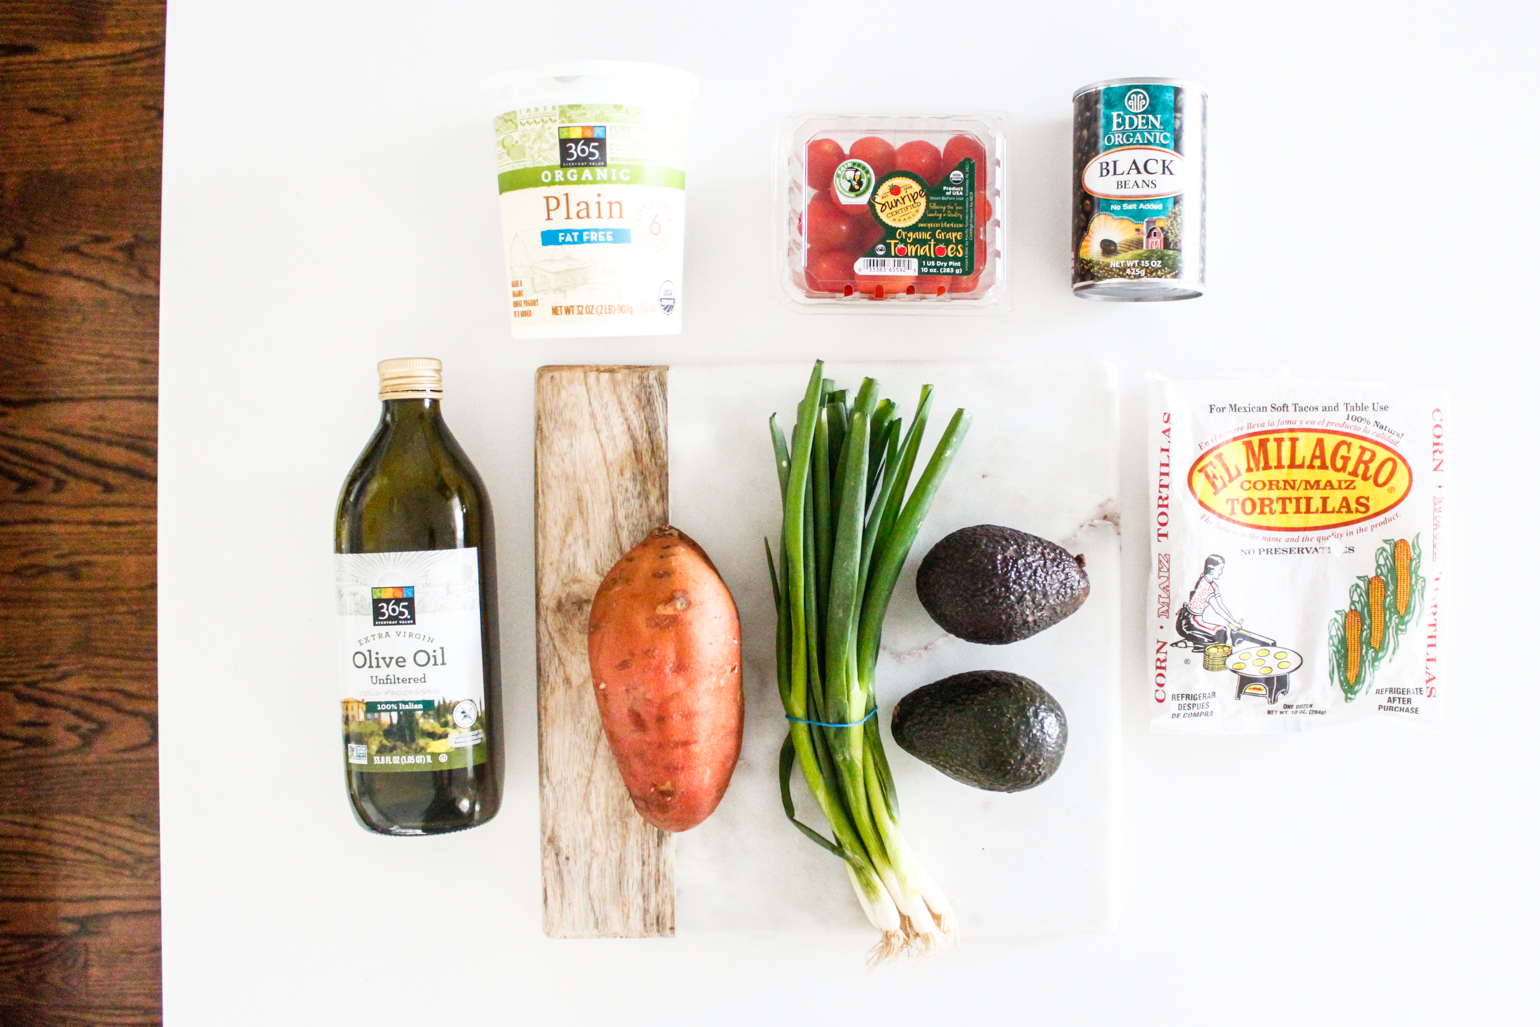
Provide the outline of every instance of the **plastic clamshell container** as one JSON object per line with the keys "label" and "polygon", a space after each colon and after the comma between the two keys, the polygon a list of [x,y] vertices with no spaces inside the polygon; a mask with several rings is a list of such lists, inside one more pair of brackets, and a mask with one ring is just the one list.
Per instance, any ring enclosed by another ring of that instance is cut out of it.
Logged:
{"label": "plastic clamshell container", "polygon": [[666,66],[616,61],[574,61],[512,69],[488,79],[484,86],[495,133],[498,189],[512,335],[517,339],[679,334],[686,300],[683,287],[685,188],[688,113],[699,86],[691,73]]}
{"label": "plastic clamshell container", "polygon": [[806,313],[947,314],[1001,314],[1009,308],[1008,259],[1004,227],[1008,213],[1005,115],[998,113],[857,115],[802,112],[784,120],[776,141],[773,208],[775,220],[773,277],[779,297],[795,310]]}

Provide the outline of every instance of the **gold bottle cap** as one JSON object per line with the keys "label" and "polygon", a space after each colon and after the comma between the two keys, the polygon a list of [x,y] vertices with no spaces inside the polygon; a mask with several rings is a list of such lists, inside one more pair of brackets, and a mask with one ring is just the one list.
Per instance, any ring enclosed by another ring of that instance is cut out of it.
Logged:
{"label": "gold bottle cap", "polygon": [[384,400],[414,398],[442,399],[442,362],[435,358],[411,357],[389,359],[379,362],[378,370],[380,380],[379,399]]}

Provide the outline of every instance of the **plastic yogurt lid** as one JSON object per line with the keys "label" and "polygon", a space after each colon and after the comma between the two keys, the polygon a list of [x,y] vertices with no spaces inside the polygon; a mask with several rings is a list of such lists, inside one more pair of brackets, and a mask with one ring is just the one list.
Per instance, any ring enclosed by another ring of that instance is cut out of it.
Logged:
{"label": "plastic yogurt lid", "polygon": [[564,86],[575,84],[580,80],[593,78],[628,79],[667,85],[686,91],[693,96],[698,92],[699,84],[696,76],[684,70],[668,66],[641,62],[592,60],[578,60],[507,69],[489,77],[486,82],[488,87],[533,84]]}

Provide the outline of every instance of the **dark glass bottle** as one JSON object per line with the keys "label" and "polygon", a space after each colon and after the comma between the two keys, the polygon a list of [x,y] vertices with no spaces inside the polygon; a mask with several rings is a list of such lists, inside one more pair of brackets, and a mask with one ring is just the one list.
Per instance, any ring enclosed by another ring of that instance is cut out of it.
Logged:
{"label": "dark glass bottle", "polygon": [[474,827],[492,818],[500,807],[502,770],[501,711],[495,546],[491,508],[481,479],[441,417],[441,362],[431,358],[407,358],[379,363],[382,418],[343,486],[336,511],[335,536],[342,647],[344,763],[351,806],[363,827],[390,835],[425,835]]}

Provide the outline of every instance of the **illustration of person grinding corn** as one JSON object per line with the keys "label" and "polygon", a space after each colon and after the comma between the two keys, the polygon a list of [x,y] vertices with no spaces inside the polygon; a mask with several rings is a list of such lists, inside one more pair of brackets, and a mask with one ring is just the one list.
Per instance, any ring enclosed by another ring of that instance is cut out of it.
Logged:
{"label": "illustration of person grinding corn", "polygon": [[1177,631],[1192,647],[1201,650],[1211,645],[1222,644],[1234,647],[1241,644],[1274,645],[1275,640],[1242,629],[1242,621],[1231,612],[1223,601],[1217,581],[1225,569],[1225,559],[1216,553],[1207,557],[1203,571],[1179,613],[1176,622]]}
{"label": "illustration of person grinding corn", "polygon": [[1270,707],[1290,691],[1290,676],[1300,668],[1301,656],[1295,651],[1277,647],[1276,640],[1243,629],[1241,620],[1230,611],[1222,599],[1218,584],[1225,567],[1225,559],[1216,553],[1206,558],[1203,571],[1177,617],[1176,627],[1186,644],[1203,653],[1203,670],[1213,672],[1233,671],[1237,677],[1235,698],[1238,702],[1247,695],[1263,697]]}

